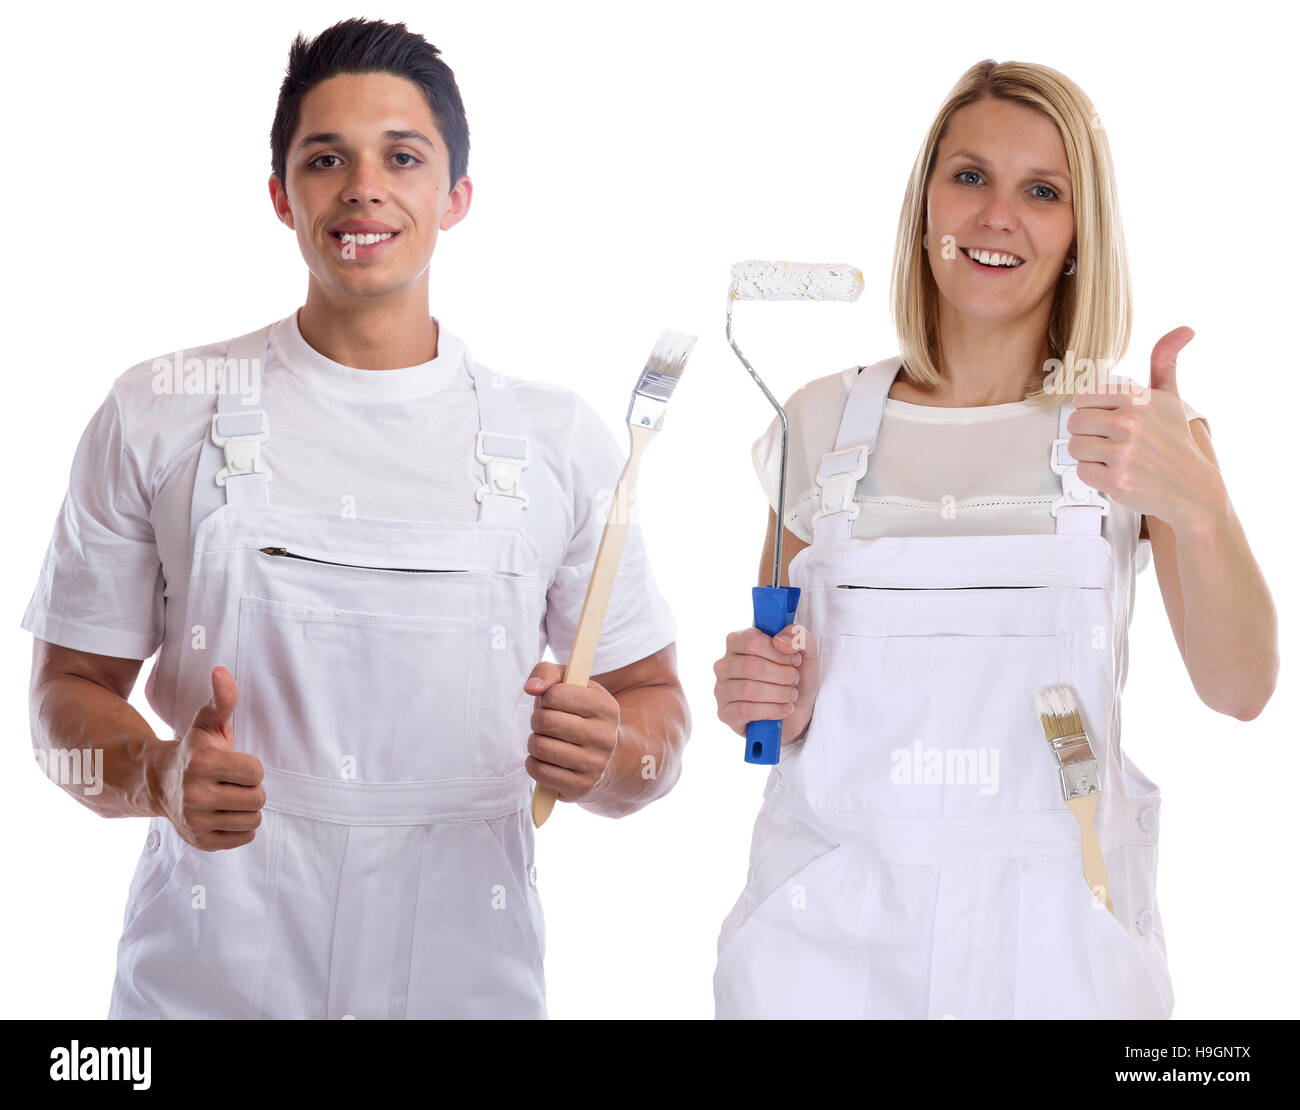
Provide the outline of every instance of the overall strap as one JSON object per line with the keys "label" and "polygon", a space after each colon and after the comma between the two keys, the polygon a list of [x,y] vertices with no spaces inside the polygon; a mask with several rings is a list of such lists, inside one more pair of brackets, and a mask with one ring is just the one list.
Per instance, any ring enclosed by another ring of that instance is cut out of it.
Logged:
{"label": "overall strap", "polygon": [[268,503],[270,471],[259,457],[260,446],[269,436],[267,417],[262,406],[262,379],[271,324],[230,341],[218,387],[216,409],[211,416],[200,451],[192,496],[190,527],[191,549],[200,522],[223,504],[255,505]]}
{"label": "overall strap", "polygon": [[834,449],[823,456],[816,475],[821,504],[812,517],[813,541],[817,543],[851,539],[853,523],[861,509],[853,500],[857,484],[867,471],[868,457],[875,449],[888,393],[902,365],[902,357],[894,356],[859,370],[845,405]]}
{"label": "overall strap", "polygon": [[[902,357],[895,356],[861,369],[846,401],[834,449],[824,455],[816,475],[821,505],[812,518],[814,543],[851,539],[853,523],[861,509],[853,500],[858,481],[866,474],[869,454],[875,450],[888,392],[902,365]],[[1051,471],[1062,479],[1062,496],[1050,506],[1058,534],[1101,535],[1101,518],[1109,514],[1109,501],[1077,476],[1077,461],[1068,452],[1067,422],[1075,407],[1072,398],[1066,398],[1059,407],[1057,436],[1052,442],[1049,460]]]}
{"label": "overall strap", "polygon": [[484,466],[484,481],[474,494],[480,505],[479,519],[480,523],[501,523],[522,522],[524,510],[528,510],[529,522],[534,525],[545,512],[546,498],[542,492],[542,467],[533,467],[527,474],[523,473],[533,462],[530,440],[525,434],[514,392],[505,378],[475,361],[466,349],[465,357],[474,385],[478,403],[479,427],[475,443],[475,458]]}
{"label": "overall strap", "polygon": [[1050,470],[1061,477],[1063,496],[1052,504],[1051,511],[1056,521],[1056,533],[1061,534],[1101,535],[1102,517],[1109,514],[1110,508],[1108,499],[1080,479],[1077,474],[1077,461],[1069,454],[1067,422],[1075,407],[1072,397],[1065,397],[1060,405],[1057,437],[1053,441],[1049,459]]}
{"label": "overall strap", "polygon": [[[270,436],[267,415],[261,407],[262,374],[271,324],[232,341],[227,355],[231,388],[221,390],[200,454],[191,504],[191,551],[200,522],[223,504],[259,505],[268,503],[271,473],[259,456],[259,447]],[[521,479],[521,471],[531,463],[529,440],[525,437],[514,393],[504,379],[473,361],[466,349],[465,355],[477,396],[479,427],[475,443],[475,458],[484,464],[486,481],[476,492],[481,523],[515,522],[527,506],[533,522],[545,513],[546,498],[542,493],[543,477],[540,466]],[[244,394],[234,388],[234,384],[251,382],[253,387]]]}

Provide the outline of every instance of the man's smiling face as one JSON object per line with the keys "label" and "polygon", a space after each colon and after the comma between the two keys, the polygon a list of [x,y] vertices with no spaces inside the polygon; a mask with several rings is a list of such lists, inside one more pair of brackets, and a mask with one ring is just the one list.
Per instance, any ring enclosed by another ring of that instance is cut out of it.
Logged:
{"label": "man's smiling face", "polygon": [[425,275],[439,233],[460,221],[469,210],[472,188],[467,175],[451,186],[448,150],[421,88],[413,82],[387,73],[341,74],[323,81],[302,98],[297,126],[286,151],[284,188],[273,176],[269,186],[278,217],[296,231],[300,249],[313,277],[330,294],[343,297],[381,297],[409,286]]}

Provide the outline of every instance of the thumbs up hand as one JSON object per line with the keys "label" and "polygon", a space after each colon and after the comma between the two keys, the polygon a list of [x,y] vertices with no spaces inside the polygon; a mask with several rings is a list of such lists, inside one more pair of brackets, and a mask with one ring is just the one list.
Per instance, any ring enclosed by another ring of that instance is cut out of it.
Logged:
{"label": "thumbs up hand", "polygon": [[1209,491],[1223,486],[1218,469],[1201,451],[1192,436],[1176,383],[1176,355],[1195,335],[1191,328],[1182,326],[1164,335],[1152,349],[1149,387],[1115,388],[1123,379],[1112,379],[1112,391],[1091,385],[1075,393],[1076,410],[1067,421],[1068,451],[1078,462],[1077,477],[1116,502],[1142,514],[1158,518],[1178,530],[1203,509]]}
{"label": "thumbs up hand", "polygon": [[198,710],[186,735],[172,746],[160,764],[159,785],[165,814],[183,840],[199,849],[210,851],[238,847],[251,841],[261,820],[261,808],[265,801],[261,762],[249,753],[235,751],[231,720],[238,698],[237,687],[229,671],[219,665],[211,670],[212,699]]}

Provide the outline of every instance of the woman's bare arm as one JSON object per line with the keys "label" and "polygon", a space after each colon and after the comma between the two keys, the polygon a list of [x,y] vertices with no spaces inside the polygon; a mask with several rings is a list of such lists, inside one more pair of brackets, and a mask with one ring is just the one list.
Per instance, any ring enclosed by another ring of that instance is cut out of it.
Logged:
{"label": "woman's bare arm", "polygon": [[[1152,556],[1169,621],[1195,690],[1207,706],[1246,722],[1258,716],[1276,688],[1279,666],[1277,613],[1272,598],[1221,480],[1218,485],[1205,491],[1200,513],[1175,527],[1155,517],[1144,517],[1152,546]],[[1219,466],[1204,419],[1188,423],[1195,443],[1219,474]]]}
{"label": "woman's bare arm", "polygon": [[[769,508],[768,526],[756,585],[770,587],[773,561],[775,552],[776,520],[775,510]],[[786,527],[782,542],[782,560],[780,585],[789,586],[788,570],[789,565],[795,555],[810,545],[799,538]]]}

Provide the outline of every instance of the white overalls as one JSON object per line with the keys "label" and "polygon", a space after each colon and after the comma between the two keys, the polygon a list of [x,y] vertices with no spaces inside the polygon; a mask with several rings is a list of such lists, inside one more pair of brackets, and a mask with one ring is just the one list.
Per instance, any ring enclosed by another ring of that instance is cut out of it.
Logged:
{"label": "white overalls", "polygon": [[[749,882],[722,926],[714,984],[718,1017],[986,1018],[1169,1017],[1173,1000],[1155,891],[1160,792],[1120,751],[1118,695],[1112,635],[1115,557],[1101,530],[1102,511],[1125,512],[1079,481],[1066,446],[1071,400],[1061,405],[1058,439],[1042,448],[1064,484],[1054,534],[851,538],[854,490],[875,445],[888,391],[903,362],[895,356],[860,371],[846,404],[834,451],[825,454],[817,476],[822,498],[811,545],[791,560],[789,581],[802,589],[799,620],[821,649],[821,683],[808,734],[773,767],[753,834]],[[1083,875],[1079,826],[1063,798],[1056,764],[1035,708],[1035,692],[1058,683],[1072,687],[1102,780],[1096,823],[1116,915],[1096,900]]]}
{"label": "white overalls", "polygon": [[[549,504],[539,464],[531,466],[512,391],[466,354],[479,402],[479,449],[490,483],[479,490],[478,522],[417,522],[354,517],[275,505],[256,450],[266,417],[232,392],[220,393],[213,436],[202,448],[194,492],[186,651],[174,715],[179,736],[211,694],[211,667],[227,666],[239,687],[232,725],[235,746],[263,762],[266,804],[252,843],[209,853],[184,843],[167,819],[153,817],[126,909],[109,1017],[341,1018],[544,1017],[544,924],[535,884],[529,779],[523,767],[532,701],[521,686],[545,647],[542,621],[551,571],[538,552]],[[269,327],[234,341],[229,358],[262,358]]]}

